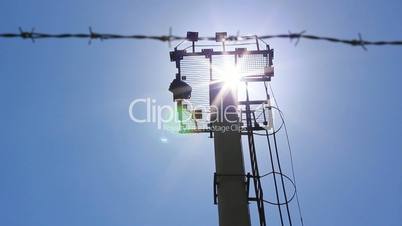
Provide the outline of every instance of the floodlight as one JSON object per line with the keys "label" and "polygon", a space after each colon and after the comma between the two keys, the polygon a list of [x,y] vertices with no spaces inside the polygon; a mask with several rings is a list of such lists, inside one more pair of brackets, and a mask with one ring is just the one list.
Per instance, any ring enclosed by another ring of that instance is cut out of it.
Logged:
{"label": "floodlight", "polygon": [[198,32],[194,32],[188,31],[187,34],[187,40],[193,42],[197,42],[198,40]]}
{"label": "floodlight", "polygon": [[227,32],[216,32],[215,38],[216,42],[224,42],[226,40],[227,36]]}
{"label": "floodlight", "polygon": [[190,99],[192,90],[192,88],[190,85],[176,77],[171,83],[169,87],[169,91],[173,93],[173,99],[174,101],[182,99]]}

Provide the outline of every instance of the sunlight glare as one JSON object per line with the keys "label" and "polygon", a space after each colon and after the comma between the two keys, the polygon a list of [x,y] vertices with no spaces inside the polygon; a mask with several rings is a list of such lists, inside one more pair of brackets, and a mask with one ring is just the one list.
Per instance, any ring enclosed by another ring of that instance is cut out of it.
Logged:
{"label": "sunlight glare", "polygon": [[226,88],[233,89],[237,89],[241,82],[240,74],[237,67],[233,64],[225,63],[222,68],[222,76],[221,80],[225,83]]}

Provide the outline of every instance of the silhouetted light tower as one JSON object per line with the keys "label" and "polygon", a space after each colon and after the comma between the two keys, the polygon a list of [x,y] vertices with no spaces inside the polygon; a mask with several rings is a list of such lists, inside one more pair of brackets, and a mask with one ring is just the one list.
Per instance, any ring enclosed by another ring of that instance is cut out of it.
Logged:
{"label": "silhouetted light tower", "polygon": [[[278,206],[278,216],[282,226],[287,224],[292,225],[288,204],[295,194],[288,197],[284,181],[293,181],[282,173],[275,134],[278,130],[274,129],[272,111],[275,107],[271,105],[267,85],[274,73],[273,64],[274,51],[266,44],[260,50],[260,40],[255,36],[255,42],[243,42],[239,41],[231,42],[232,38],[228,38],[226,32],[217,32],[215,40],[221,44],[211,43],[197,46],[198,32],[187,32],[187,39],[192,45],[182,49],[178,49],[182,42],[170,54],[170,60],[176,63],[177,73],[169,88],[177,105],[181,133],[209,133],[214,140],[216,172],[214,176],[214,203],[218,205],[220,226],[251,226],[249,203],[256,202],[260,225],[266,226],[266,219],[264,203],[269,203]],[[271,172],[260,175],[257,154],[255,144],[256,131],[260,131],[259,135],[266,135],[269,150]],[[271,202],[264,199],[264,195],[261,178],[266,176],[272,176],[274,182],[276,202]],[[247,135],[247,146],[249,151],[251,172],[246,174],[245,169],[241,137]],[[254,99],[250,93],[250,84],[257,88],[259,83],[263,99]],[[252,49],[243,48],[250,45]],[[286,205],[286,213],[282,208]],[[275,148],[270,147],[272,142]]]}

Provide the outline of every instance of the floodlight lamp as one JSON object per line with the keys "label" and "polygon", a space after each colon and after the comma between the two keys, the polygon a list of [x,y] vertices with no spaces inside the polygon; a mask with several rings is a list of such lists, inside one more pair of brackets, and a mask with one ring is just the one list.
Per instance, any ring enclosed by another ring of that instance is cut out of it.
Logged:
{"label": "floodlight lamp", "polygon": [[198,40],[198,32],[194,32],[188,31],[187,33],[187,37],[186,37],[188,41],[195,42],[199,41]]}
{"label": "floodlight lamp", "polygon": [[179,78],[175,78],[171,83],[169,87],[169,91],[173,93],[173,99],[174,101],[182,99],[190,99],[192,90],[192,87],[185,82],[183,81]]}
{"label": "floodlight lamp", "polygon": [[224,42],[226,40],[227,36],[227,32],[216,32],[215,38],[216,42]]}

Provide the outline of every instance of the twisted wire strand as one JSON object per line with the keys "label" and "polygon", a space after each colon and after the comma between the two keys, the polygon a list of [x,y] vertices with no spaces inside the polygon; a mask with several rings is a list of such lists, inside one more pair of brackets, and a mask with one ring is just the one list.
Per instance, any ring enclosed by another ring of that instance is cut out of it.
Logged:
{"label": "twisted wire strand", "polygon": [[[0,33],[0,38],[8,39],[15,38],[28,39],[33,41],[41,39],[70,39],[74,38],[78,39],[101,40],[131,39],[136,40],[154,40],[164,42],[169,42],[169,44],[174,41],[181,41],[186,40],[186,37],[182,36],[173,35],[171,29],[169,30],[169,34],[165,35],[146,35],[138,34],[130,35],[107,33],[102,33],[94,32],[90,26],[88,33],[48,33],[36,32],[35,29],[28,31],[19,28],[19,32],[15,33]],[[288,33],[256,36],[257,35],[231,35],[226,38],[227,41],[239,41],[256,39],[257,36],[260,40],[277,39],[288,39],[291,41],[295,41],[295,45],[297,45],[301,39],[317,41],[323,41],[348,45],[353,46],[359,46],[366,50],[366,46],[383,46],[388,45],[395,46],[402,45],[402,40],[390,40],[372,41],[363,39],[361,34],[359,32],[357,38],[347,39],[332,37],[314,35],[310,34],[306,34],[306,31],[298,32],[289,32]],[[207,36],[199,37],[199,40],[215,41],[215,37]]]}

